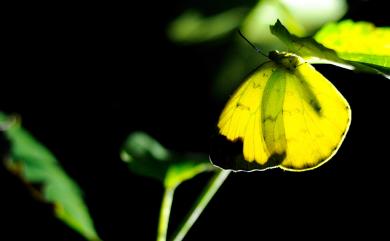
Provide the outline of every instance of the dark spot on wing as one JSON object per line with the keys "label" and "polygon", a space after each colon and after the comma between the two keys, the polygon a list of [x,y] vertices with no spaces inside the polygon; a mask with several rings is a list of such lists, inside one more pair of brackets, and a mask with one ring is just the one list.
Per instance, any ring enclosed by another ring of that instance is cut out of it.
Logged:
{"label": "dark spot on wing", "polygon": [[319,102],[313,99],[311,99],[309,104],[310,104],[315,111],[319,114],[320,114],[321,108],[320,104],[318,103]]}
{"label": "dark spot on wing", "polygon": [[248,106],[244,105],[239,102],[236,104],[236,108],[240,108],[241,109],[250,111],[250,108]]}
{"label": "dark spot on wing", "polygon": [[253,82],[253,88],[256,88],[254,89],[259,88],[262,86],[260,83]]}
{"label": "dark spot on wing", "polygon": [[213,164],[221,168],[239,171],[262,170],[280,165],[286,155],[285,153],[279,154],[274,154],[270,156],[267,162],[263,165],[261,165],[256,162],[252,160],[245,160],[243,153],[243,142],[240,138],[233,141],[228,140],[225,136],[219,134],[211,140],[210,160]]}
{"label": "dark spot on wing", "polygon": [[274,117],[270,115],[266,116],[262,121],[262,123],[265,123],[267,121],[276,122],[277,116]]}
{"label": "dark spot on wing", "polygon": [[270,166],[277,166],[281,164],[285,158],[286,156],[286,152],[282,152],[284,153],[273,153],[268,159],[266,164],[268,164]]}

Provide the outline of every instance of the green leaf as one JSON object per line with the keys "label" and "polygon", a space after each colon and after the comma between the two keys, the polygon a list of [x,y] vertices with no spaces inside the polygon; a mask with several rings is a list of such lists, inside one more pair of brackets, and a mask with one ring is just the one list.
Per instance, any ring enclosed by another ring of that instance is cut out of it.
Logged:
{"label": "green leaf", "polygon": [[[366,72],[371,73],[382,74],[387,77],[390,73],[390,68],[385,65],[389,61],[385,55],[381,61],[375,60],[375,63],[381,63],[384,65],[379,65],[372,63],[367,62],[370,58],[366,56],[365,62],[361,60],[365,57],[362,54],[358,59],[355,55],[354,60],[346,58],[343,54],[339,55],[339,53],[332,49],[326,47],[311,37],[298,37],[292,34],[283,26],[279,20],[274,25],[270,27],[271,32],[285,43],[290,50],[304,58],[308,61],[312,63],[328,63],[332,64],[349,69],[354,69],[358,71]],[[375,58],[379,56],[373,57]]]}
{"label": "green leaf", "polygon": [[354,22],[351,20],[345,20],[338,23],[329,23],[319,30],[314,37],[316,41],[331,49],[335,50],[340,57],[347,60],[362,62],[385,67],[390,68],[390,27],[376,27],[372,23],[366,22]]}
{"label": "green leaf", "polygon": [[196,43],[208,41],[216,39],[228,33],[237,28],[246,11],[244,8],[234,8],[212,16],[204,17],[200,12],[193,10],[189,10],[185,12],[180,16],[172,22],[168,28],[168,35],[170,39],[176,42],[188,44],[191,43]]}
{"label": "green leaf", "polygon": [[210,163],[208,156],[204,155],[199,155],[191,154],[191,155],[183,157],[177,162],[169,167],[166,174],[164,185],[169,188],[176,187],[181,183],[192,178],[197,175],[205,171],[209,171],[213,169]]}
{"label": "green leaf", "polygon": [[65,173],[52,153],[35,139],[31,134],[21,127],[19,122],[16,117],[9,117],[0,112],[0,122],[2,126],[9,122],[9,128],[5,128],[5,134],[11,145],[9,158],[6,159],[6,166],[9,170],[22,178],[26,183],[31,184],[31,188],[38,197],[43,200],[54,204],[56,216],[72,228],[89,240],[94,241],[101,240],[97,234],[85,203],[82,198],[82,192],[76,183]]}
{"label": "green leaf", "polygon": [[285,43],[289,50],[294,52],[298,54],[305,59],[316,58],[324,59],[334,61],[341,61],[342,63],[346,63],[340,59],[334,51],[323,46],[310,37],[298,37],[290,33],[284,25],[278,20],[275,24],[270,26],[270,30],[272,34],[276,36]]}
{"label": "green leaf", "polygon": [[163,182],[166,188],[174,188],[182,182],[189,179],[202,172],[213,170],[214,168],[209,161],[208,156],[203,154],[197,154],[179,155],[168,150],[150,136],[143,132],[135,132],[129,136],[122,147],[121,156],[122,160],[128,163],[128,166],[131,171],[139,175],[153,178]]}

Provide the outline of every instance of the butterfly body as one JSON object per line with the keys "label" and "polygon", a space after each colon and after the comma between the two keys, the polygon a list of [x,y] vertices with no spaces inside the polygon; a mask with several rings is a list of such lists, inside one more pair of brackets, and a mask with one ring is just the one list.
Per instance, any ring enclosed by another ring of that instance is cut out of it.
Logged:
{"label": "butterfly body", "polygon": [[278,167],[293,171],[302,171],[312,169],[324,163],[334,155],[340,146],[350,125],[351,113],[348,103],[332,84],[309,64],[295,54],[275,51],[270,51],[269,56],[270,60],[262,65],[248,77],[231,97],[223,110],[218,122],[219,133],[210,156],[212,162],[216,165],[225,169],[250,171]]}
{"label": "butterfly body", "polygon": [[269,59],[283,67],[289,71],[294,71],[300,63],[301,65],[299,56],[296,55],[292,53],[284,52],[280,52],[276,50],[269,52],[268,57]]}

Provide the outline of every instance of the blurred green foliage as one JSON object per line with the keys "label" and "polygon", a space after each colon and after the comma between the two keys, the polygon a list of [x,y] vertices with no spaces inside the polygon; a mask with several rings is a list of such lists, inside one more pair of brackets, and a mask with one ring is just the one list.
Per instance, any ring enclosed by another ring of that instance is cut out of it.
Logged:
{"label": "blurred green foliage", "polygon": [[347,5],[345,1],[335,0],[260,0],[256,6],[251,10],[242,23],[242,30],[251,41],[261,44],[265,44],[272,45],[272,42],[276,40],[269,32],[269,25],[275,23],[277,19],[281,20],[285,25],[286,27],[299,36],[304,36],[311,33],[327,22],[337,20],[341,18],[346,13]]}
{"label": "blurred green foliage", "polygon": [[191,9],[185,12],[179,16],[173,21],[168,29],[168,34],[169,38],[176,42],[187,44],[199,43],[216,39],[221,37],[227,34],[235,29],[239,26],[240,22],[247,10],[246,8],[234,8],[212,16],[204,16],[198,11]]}
{"label": "blurred green foliage", "polygon": [[172,41],[178,44],[198,44],[226,37],[232,37],[230,48],[226,49],[224,61],[216,71],[213,92],[217,98],[225,99],[226,95],[232,92],[233,90],[243,78],[247,74],[266,59],[262,56],[254,52],[238,35],[228,33],[234,33],[234,30],[240,29],[249,40],[257,44],[260,49],[264,52],[277,49],[280,50],[287,50],[281,41],[270,33],[269,26],[275,23],[278,18],[290,31],[299,36],[306,36],[312,34],[325,23],[338,20],[347,12],[347,4],[345,0],[260,0],[253,5],[252,1],[243,2],[239,5],[211,16],[205,16],[201,13],[205,9],[197,9],[191,8],[174,20],[167,30],[168,35]]}
{"label": "blurred green foliage", "polygon": [[170,151],[165,148],[153,138],[143,132],[133,132],[127,139],[123,145],[121,153],[121,157],[123,161],[127,162],[130,170],[138,175],[150,177],[158,180],[163,183],[165,188],[170,189],[174,188],[183,182],[193,177],[202,172],[214,170],[214,168],[211,164],[207,155],[194,153],[185,155],[181,155]]}
{"label": "blurred green foliage", "polygon": [[90,216],[87,207],[82,198],[82,193],[79,187],[64,171],[53,154],[45,147],[37,141],[34,137],[21,127],[20,120],[14,116],[8,116],[0,112],[0,125],[5,126],[4,131],[6,136],[10,143],[10,153],[5,159],[5,164],[8,170],[20,177],[29,185],[35,196],[42,200],[53,204],[55,209],[55,215],[65,223],[89,240],[94,241],[101,240],[97,234]]}

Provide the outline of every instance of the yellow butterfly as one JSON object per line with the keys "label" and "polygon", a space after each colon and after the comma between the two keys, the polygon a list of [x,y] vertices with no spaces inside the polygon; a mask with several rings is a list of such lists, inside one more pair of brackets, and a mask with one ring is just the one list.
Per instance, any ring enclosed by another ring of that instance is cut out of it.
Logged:
{"label": "yellow butterfly", "polygon": [[271,51],[268,56],[270,60],[259,67],[246,79],[231,97],[221,114],[218,123],[219,134],[214,143],[210,157],[213,164],[224,169],[241,170],[263,170],[276,167],[291,171],[302,171],[314,169],[329,160],[338,150],[349,128],[351,120],[351,111],[348,102],[328,80],[300,57],[294,54],[285,52]]}

